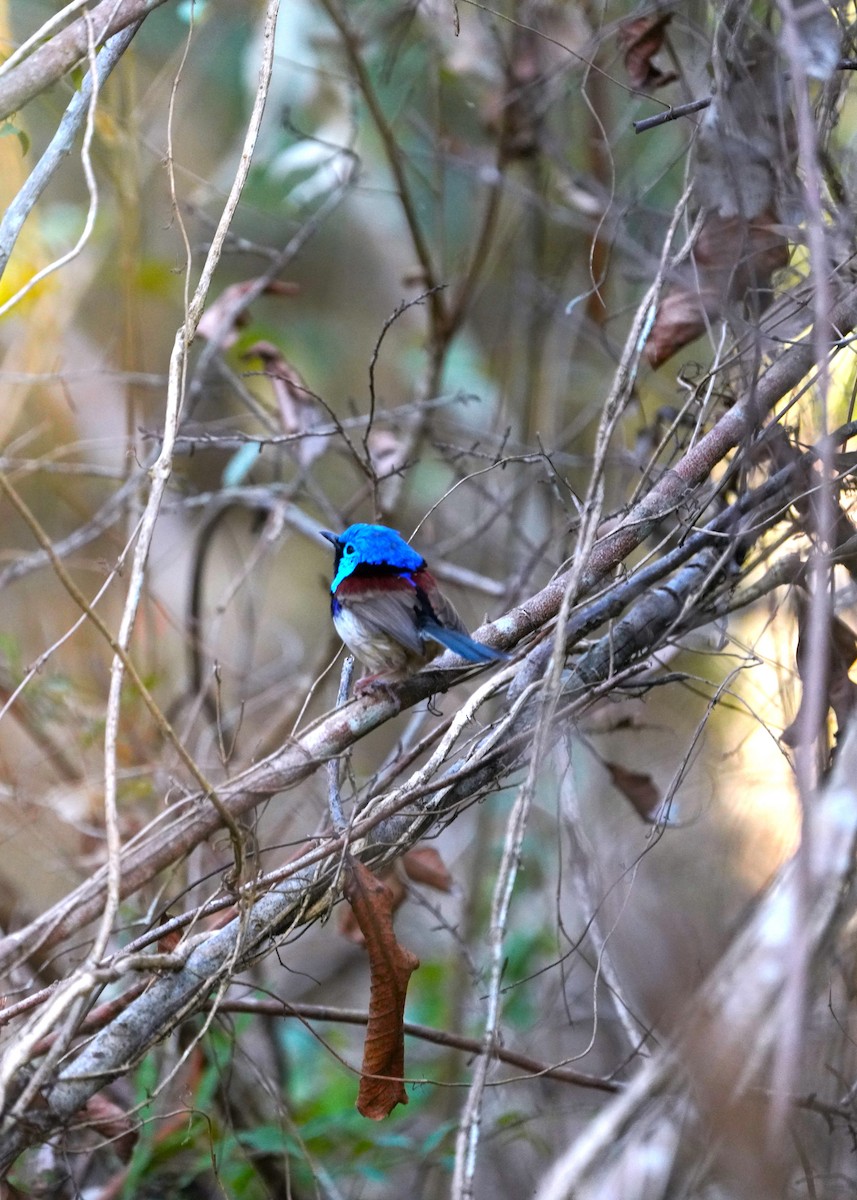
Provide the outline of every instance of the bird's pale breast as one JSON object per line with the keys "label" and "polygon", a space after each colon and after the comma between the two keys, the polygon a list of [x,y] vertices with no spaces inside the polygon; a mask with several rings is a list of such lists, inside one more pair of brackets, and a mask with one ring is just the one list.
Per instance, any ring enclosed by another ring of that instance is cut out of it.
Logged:
{"label": "bird's pale breast", "polygon": [[346,602],[337,604],[333,617],[335,627],[339,636],[353,654],[373,673],[406,673],[421,666],[425,659],[425,655],[417,655],[410,651],[395,638],[364,622],[359,615],[360,604],[353,606]]}

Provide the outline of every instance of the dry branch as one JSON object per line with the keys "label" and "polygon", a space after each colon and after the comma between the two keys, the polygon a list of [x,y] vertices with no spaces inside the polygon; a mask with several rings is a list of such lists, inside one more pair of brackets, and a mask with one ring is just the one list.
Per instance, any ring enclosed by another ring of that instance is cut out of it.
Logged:
{"label": "dry branch", "polygon": [[857,729],[851,728],[831,782],[812,801],[803,847],[778,875],[747,924],[702,986],[673,1038],[645,1064],[626,1092],[608,1105],[551,1170],[538,1192],[538,1200],[600,1200],[619,1195],[645,1195],[650,1199],[699,1195],[702,1171],[727,1177],[743,1196],[779,1195],[784,1166],[783,1136],[772,1132],[769,1084],[773,1055],[786,1026],[798,1016],[784,999],[793,962],[792,947],[806,938],[810,960],[809,987],[811,1001],[819,1000],[827,989],[836,941],[857,909],[855,858],[857,838]]}
{"label": "dry branch", "polygon": [[[815,365],[812,331],[783,351],[744,398],[728,410],[640,500],[615,529],[597,542],[584,569],[581,592],[591,591],[649,536],[659,519],[694,500],[694,488],[706,481],[714,467],[744,439],[752,437],[772,408],[805,378]],[[225,807],[236,820],[265,800],[296,785],[312,775],[325,761],[340,754],[400,711],[449,687],[450,674],[431,669],[404,683],[393,696],[364,697],[313,722],[301,735],[217,789]],[[193,794],[172,805],[126,845],[122,858],[122,896],[131,895],[165,868],[182,858],[220,828],[220,816],[203,795]],[[0,939],[0,970],[8,970],[24,955],[54,946],[98,915],[103,907],[105,878],[102,870],[20,931]],[[509,649],[526,637],[546,629],[559,611],[568,577],[561,576],[478,634],[491,644]],[[857,323],[857,289],[853,289],[834,311],[832,322],[835,339],[845,339]],[[520,667],[513,690],[520,694],[544,673],[544,651],[537,646]],[[454,660],[447,656],[437,662],[441,667]],[[493,766],[484,781],[495,778]]]}
{"label": "dry branch", "polygon": [[[118,906],[227,825],[241,845],[237,823],[263,802],[302,783],[379,726],[458,680],[451,656],[400,686],[352,701],[318,718],[272,754],[211,790],[184,795],[120,848],[110,864],[24,928],[0,939],[0,968],[8,972],[102,921],[85,963],[64,984],[71,1001],[64,1031],[54,1028],[51,996],[41,992],[36,1012],[48,1033],[14,1049],[19,1011],[14,1012],[3,1080],[9,1083],[0,1131],[0,1171],[24,1149],[67,1126],[107,1084],[122,1076],[185,1017],[204,1010],[212,1020],[230,982],[298,928],[314,920],[340,898],[342,856],[383,867],[528,764],[531,784],[555,737],[598,699],[639,678],[641,663],[691,629],[707,623],[735,579],[740,554],[783,518],[798,490],[826,489],[833,475],[829,438],[814,461],[797,453],[762,485],[732,498],[737,471],[712,483],[712,471],[737,448],[756,448],[769,415],[804,381],[821,378],[857,325],[857,287],[844,287],[838,307],[815,306],[815,327],[788,345],[760,330],[752,351],[773,358],[757,376],[750,352],[740,363],[747,389],[603,536],[593,541],[609,448],[626,409],[655,299],[642,304],[601,427],[574,567],[479,633],[489,643],[509,650],[531,638],[521,662],[496,677],[508,686],[508,704],[461,752],[465,716],[479,715],[494,686],[490,680],[452,721],[427,765],[405,778],[414,757],[403,754],[380,777],[405,781],[388,792],[376,782],[355,806],[350,827],[340,813],[336,766],[333,834],[306,839],[296,860],[143,936],[130,951],[107,949]],[[714,1114],[732,1110],[756,1129],[758,1086],[766,1080],[774,1039],[795,1011],[774,1011],[790,966],[783,938],[800,935],[812,939],[813,988],[820,989],[833,937],[855,906],[851,867],[857,822],[853,792],[833,787],[818,799],[807,844],[812,851],[787,868],[715,974],[681,1033],[558,1166],[544,1196],[641,1194],[636,1163],[655,1146],[672,1184],[725,1130]],[[199,397],[242,307],[267,287],[349,189],[351,179],[341,184],[241,296],[220,311],[186,386],[187,355],[240,190],[237,180],[198,288],[175,342],[170,379],[170,414],[153,478],[120,640],[126,646],[144,587],[148,542],[162,513],[176,446],[229,440],[177,427]],[[502,145],[470,265],[451,301],[433,284],[442,271],[412,192],[407,156],[381,106],[363,56],[364,44],[338,0],[323,3],[342,37],[349,66],[378,129],[431,297],[425,394],[435,395],[445,351],[464,318],[496,237],[506,153]],[[83,57],[94,22],[99,40],[124,27],[123,47],[144,15],[165,0],[105,0],[14,68],[0,74],[0,108],[17,94],[20,106]],[[118,518],[143,472],[127,482],[86,527],[55,547],[0,571],[0,585],[80,547]],[[407,961],[401,959],[380,1055],[366,1070],[397,1079],[387,1101],[404,1099],[400,1053]],[[137,954],[168,927],[177,934],[231,903],[238,913],[216,932],[192,933],[170,958]],[[85,1027],[84,1011],[104,985],[131,975],[121,1009],[96,1027]],[[850,520],[840,510],[833,536],[818,538],[829,563],[853,535]],[[490,993],[498,1015],[506,912],[496,924],[496,969]],[[813,498],[797,503],[811,539],[828,532]],[[366,440],[375,414],[374,358],[364,447],[376,503],[378,483]],[[666,541],[639,569],[626,560],[655,534]],[[667,281],[667,261],[682,210],[677,209],[651,296]],[[500,1029],[494,1022],[479,1045],[484,1078]],[[754,470],[771,467],[769,449],[734,459]],[[436,400],[417,404],[415,427],[424,431]],[[349,439],[347,420],[310,433]],[[509,838],[507,858],[518,861],[524,816],[517,839]],[[298,441],[302,433],[258,439],[259,445]],[[276,0],[269,0],[269,49],[272,53]],[[251,133],[239,176],[244,179],[256,132]],[[756,1049],[750,1071],[740,1053],[749,1043]],[[257,95],[255,131],[264,102],[265,87]],[[709,408],[700,405],[699,424],[712,422]],[[118,723],[119,682],[110,709]],[[596,639],[567,661],[588,634]],[[802,562],[788,576],[801,583]],[[86,104],[74,96],[69,114]],[[310,519],[295,509],[306,533]],[[770,571],[768,587],[783,581]]]}
{"label": "dry branch", "polygon": [[[162,979],[97,1036],[64,1071],[39,1119],[36,1137],[60,1125],[115,1074],[122,1072],[181,1018],[198,1008],[217,985],[253,961],[273,937],[312,918],[329,907],[343,840],[336,837],[310,847],[269,892],[216,934],[191,940],[183,968]],[[379,803],[353,824],[350,851],[373,863],[388,861],[419,840],[444,815],[492,786],[527,758],[542,709],[537,700],[526,696],[503,731],[502,750],[494,755],[477,749],[476,765],[455,765],[428,791],[399,789],[394,803]],[[677,573],[668,588],[644,593],[615,632],[595,643],[565,680],[561,701],[581,704],[599,685],[606,686],[627,667],[650,653],[705,582],[714,578],[720,547],[706,547]],[[379,701],[357,700],[316,724],[315,736],[329,739],[333,726],[344,744],[359,733],[359,720],[378,719]],[[26,1122],[7,1121],[5,1136],[0,1137],[0,1163],[13,1159],[29,1142],[34,1132],[28,1117]],[[305,737],[300,752],[291,747],[293,776],[308,774],[320,761],[318,744],[313,760]],[[224,802],[254,803],[260,798],[256,792],[222,792]],[[278,782],[284,779],[281,750],[267,765],[269,775],[279,770]],[[203,800],[184,802],[211,821]],[[13,954],[21,942],[17,937],[5,939],[6,954]],[[420,676],[403,686],[405,691],[426,685]],[[80,903],[64,908],[72,916],[78,915]],[[51,940],[60,936],[61,926],[48,931]],[[113,971],[122,969],[120,955],[111,963]],[[248,775],[257,778],[259,769],[254,767]],[[29,928],[46,929],[39,921]],[[374,840],[369,835],[380,824]],[[252,904],[249,891],[244,903]]]}
{"label": "dry branch", "polygon": [[102,0],[87,15],[74,21],[37,49],[21,63],[0,77],[0,120],[15,113],[36,96],[51,86],[86,57],[90,29],[94,35],[97,45],[124,29],[139,22],[167,0]]}
{"label": "dry branch", "polygon": [[75,138],[86,118],[96,84],[100,89],[130,44],[139,27],[139,22],[127,27],[108,41],[97,57],[95,65],[98,80],[93,78],[93,72],[89,71],[71,100],[48,147],[14,199],[8,206],[0,222],[0,277],[2,277],[22,226],[65,157],[71,152]]}

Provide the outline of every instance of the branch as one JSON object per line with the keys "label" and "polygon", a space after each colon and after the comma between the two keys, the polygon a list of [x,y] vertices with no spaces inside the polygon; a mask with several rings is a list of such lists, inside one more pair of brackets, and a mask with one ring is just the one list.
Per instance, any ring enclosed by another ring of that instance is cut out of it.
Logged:
{"label": "branch", "polygon": [[[754,915],[703,984],[673,1040],[649,1059],[624,1094],[603,1110],[582,1135],[555,1164],[537,1192],[537,1200],[555,1200],[612,1195],[681,1196],[700,1193],[700,1163],[744,1176],[741,1195],[768,1195],[783,1166],[779,1144],[765,1151],[765,1119],[773,1097],[761,1091],[779,1041],[793,1013],[782,1001],[791,968],[790,943],[799,936],[807,938],[811,953],[810,982],[817,999],[824,995],[834,944],[857,908],[854,855],[857,848],[857,795],[852,782],[857,774],[857,731],[852,727],[830,785],[811,802],[812,837],[781,871]],[[726,1164],[710,1152],[719,1145],[729,1150]]]}
{"label": "branch", "polygon": [[[581,592],[593,591],[651,533],[659,520],[693,497],[693,488],[706,480],[714,466],[745,438],[758,429],[767,413],[812,370],[814,363],[812,330],[787,348],[744,399],[731,408],[630,511],[616,529],[595,543],[583,573]],[[419,673],[388,694],[364,697],[317,719],[301,735],[220,787],[219,797],[235,819],[245,814],[268,798],[307,779],[329,758],[339,755],[402,710],[448,689],[458,676],[450,677],[449,666],[459,660],[445,654],[433,669]],[[197,794],[184,798],[154,820],[127,845],[123,855],[121,896],[127,897],[217,831],[221,822],[217,813]],[[21,930],[0,939],[0,970],[8,969],[21,955],[56,945],[67,935],[79,930],[103,910],[104,874],[99,870],[64,899]],[[507,650],[526,637],[545,628],[561,608],[567,577],[562,575],[493,624],[484,626],[476,636]],[[835,336],[844,337],[857,323],[857,292],[854,288],[834,311],[832,323]],[[514,686],[518,695],[540,679],[545,668],[537,650],[521,666]],[[496,763],[479,778],[489,787],[496,774]]]}
{"label": "branch", "polygon": [[[639,134],[680,118],[708,108],[714,100],[713,95],[675,106],[671,106],[664,111],[653,116],[632,122],[635,133]],[[857,59],[840,59],[837,65],[837,70],[857,70]]]}
{"label": "branch", "polygon": [[[0,1141],[0,1170],[33,1139],[66,1122],[113,1074],[121,1074],[179,1020],[199,1008],[212,989],[254,961],[280,929],[291,933],[334,903],[344,836],[317,841],[263,897],[250,905],[251,897],[271,880],[259,879],[242,896],[249,906],[219,932],[188,942],[184,968],[153,983],[150,989],[96,1036],[63,1071],[55,1087],[42,1086],[47,1106],[32,1119],[31,1111],[11,1112],[5,1135]],[[368,810],[353,824],[349,849],[356,856],[378,863],[386,862],[420,839],[437,820],[480,792],[529,756],[535,726],[541,721],[542,743],[537,760],[541,762],[564,725],[555,721],[549,728],[541,719],[545,710],[538,692],[530,692],[473,752],[478,766],[453,769],[425,792],[426,767],[417,772],[414,780]],[[713,574],[720,550],[709,548],[680,572],[668,589],[645,595],[625,621],[616,638],[609,634],[594,644],[563,687],[562,698],[576,700],[578,707],[591,701],[599,681],[611,687],[625,666],[650,652],[661,635]],[[123,967],[121,954],[104,967],[114,974]],[[346,726],[348,711],[359,704],[339,710]],[[497,758],[490,755],[493,745],[502,746]]]}
{"label": "branch", "polygon": [[22,226],[63,160],[71,151],[77,133],[85,121],[96,84],[100,89],[127,48],[141,25],[137,21],[109,40],[96,59],[97,81],[93,76],[93,71],[89,71],[68,106],[49,145],[14,199],[6,210],[0,223],[0,277],[2,277]]}
{"label": "branch", "polygon": [[[370,1015],[366,1011],[303,1003],[291,1003],[274,999],[253,999],[244,1000],[227,999],[219,1005],[219,1011],[278,1017],[295,1017],[305,1021],[321,1021],[344,1025],[366,1026]],[[614,1094],[623,1090],[623,1085],[614,1079],[587,1074],[566,1066],[553,1066],[498,1044],[493,1052],[497,1060],[526,1072],[527,1076],[551,1079],[581,1087]],[[459,1050],[469,1055],[478,1055],[483,1049],[481,1040],[405,1020],[403,1027],[406,1035],[428,1043]]]}
{"label": "branch", "polygon": [[21,64],[0,77],[0,119],[5,119],[18,111],[34,97],[47,89],[86,57],[88,41],[88,22],[95,32],[96,45],[101,43],[127,27],[136,24],[167,0],[102,0],[87,15],[76,20],[35,51]]}

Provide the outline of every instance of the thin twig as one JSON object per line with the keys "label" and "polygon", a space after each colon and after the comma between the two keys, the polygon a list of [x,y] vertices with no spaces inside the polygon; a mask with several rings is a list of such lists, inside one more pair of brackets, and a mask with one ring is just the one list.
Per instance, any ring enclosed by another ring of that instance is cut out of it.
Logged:
{"label": "thin twig", "polygon": [[88,22],[92,23],[96,44],[100,44],[127,27],[138,23],[167,0],[102,0],[86,14],[63,29],[0,79],[0,121],[19,111],[33,98],[46,90],[86,57],[88,42]]}
{"label": "thin twig", "polygon": [[[220,1012],[237,1012],[265,1016],[295,1017],[303,1021],[320,1021],[336,1024],[366,1026],[370,1015],[365,1011],[304,1003],[291,1003],[274,999],[259,998],[244,1000],[224,1000],[220,1006]],[[562,1065],[550,1065],[497,1044],[494,1051],[496,1059],[525,1072],[525,1078],[545,1078],[608,1093],[617,1093],[623,1090],[623,1085],[615,1080],[587,1074]],[[403,1027],[405,1035],[427,1043],[452,1048],[469,1055],[478,1055],[483,1049],[481,1040],[405,1020]]]}
{"label": "thin twig", "polygon": [[[642,133],[677,119],[705,109],[713,103],[715,96],[709,96],[679,105],[671,106],[661,113],[632,122],[635,133]],[[857,70],[857,59],[840,59],[837,65],[837,70]]]}
{"label": "thin twig", "polygon": [[[22,226],[65,157],[71,152],[76,135],[87,118],[99,90],[124,53],[140,26],[139,22],[128,27],[110,39],[98,55],[93,69],[88,72],[69,104],[48,146],[18,193],[6,209],[0,222],[0,277],[2,277]],[[4,305],[3,312],[26,293],[22,290]],[[26,290],[33,286],[36,280],[31,280]]]}
{"label": "thin twig", "polygon": [[[88,197],[88,206],[83,228],[75,244],[71,249],[36,272],[22,287],[0,306],[0,318],[16,306],[36,285],[75,259],[88,241],[93,229],[98,209],[98,186],[91,159],[91,151],[101,78],[95,53],[95,43],[90,14],[86,13],[82,19],[90,34],[91,41],[90,68],[86,78],[90,81],[85,106],[76,106],[56,148],[53,142],[49,148],[48,168],[59,163],[56,153],[67,143],[69,152],[74,134],[85,116],[84,134],[81,149],[81,161]],[[31,207],[26,207],[31,198],[25,187],[24,196],[5,235],[12,241],[0,244],[0,275],[2,275],[19,229]],[[133,36],[137,26],[133,26],[130,36],[122,35],[122,43],[115,47],[116,55],[108,55],[106,46],[104,79]],[[49,174],[38,176],[32,202],[36,200],[50,178]]]}

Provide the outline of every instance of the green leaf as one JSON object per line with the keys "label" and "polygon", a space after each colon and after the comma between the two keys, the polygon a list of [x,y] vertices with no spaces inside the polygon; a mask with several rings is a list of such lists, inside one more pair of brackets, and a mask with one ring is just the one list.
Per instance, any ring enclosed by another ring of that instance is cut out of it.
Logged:
{"label": "green leaf", "polygon": [[21,147],[22,155],[26,155],[30,147],[30,139],[24,130],[16,126],[13,122],[6,120],[0,126],[0,135],[13,136],[17,137]]}

